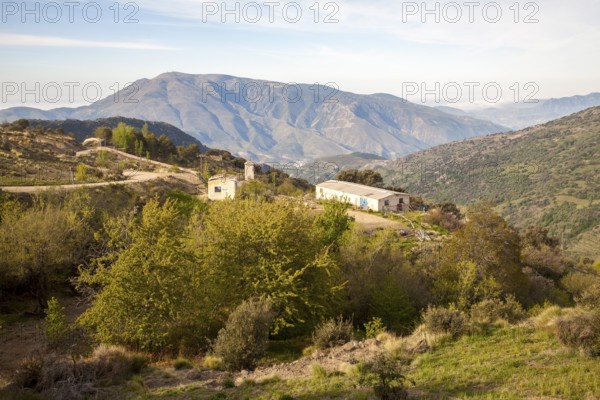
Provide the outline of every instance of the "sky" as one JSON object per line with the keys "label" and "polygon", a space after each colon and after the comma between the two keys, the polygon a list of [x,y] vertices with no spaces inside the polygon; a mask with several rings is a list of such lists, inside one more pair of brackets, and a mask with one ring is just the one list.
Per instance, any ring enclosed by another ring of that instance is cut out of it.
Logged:
{"label": "sky", "polygon": [[416,103],[472,108],[510,102],[524,102],[546,98],[589,94],[600,90],[600,0],[488,1],[416,1],[370,0],[250,1],[142,0],[134,1],[2,1],[0,19],[0,109],[16,106],[27,106],[45,109],[86,104],[110,95],[131,82],[173,71],[197,74],[223,74],[288,83],[311,83],[328,84],[353,93],[390,93]]}

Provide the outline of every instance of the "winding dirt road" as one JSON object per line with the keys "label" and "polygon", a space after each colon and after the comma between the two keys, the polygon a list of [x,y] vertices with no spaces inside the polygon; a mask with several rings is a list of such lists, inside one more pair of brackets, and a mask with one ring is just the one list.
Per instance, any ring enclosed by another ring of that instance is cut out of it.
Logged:
{"label": "winding dirt road", "polygon": [[196,171],[189,169],[179,167],[169,164],[138,157],[109,147],[96,147],[96,148],[80,151],[76,153],[77,157],[88,155],[95,152],[101,151],[105,151],[138,161],[142,160],[145,163],[149,163],[165,169],[177,168],[179,172],[175,173],[169,172],[152,172],[133,170],[127,170],[122,173],[128,179],[119,181],[73,184],[66,185],[26,186],[0,186],[0,190],[13,193],[33,193],[51,189],[64,190],[71,190],[84,187],[93,187],[115,185],[125,185],[149,181],[157,179],[178,176],[186,176],[189,180],[199,184]]}

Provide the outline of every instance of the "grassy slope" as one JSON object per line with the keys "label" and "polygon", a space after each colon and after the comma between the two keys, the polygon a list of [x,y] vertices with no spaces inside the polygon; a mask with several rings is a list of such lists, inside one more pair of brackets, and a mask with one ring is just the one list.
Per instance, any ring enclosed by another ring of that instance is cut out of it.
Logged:
{"label": "grassy slope", "polygon": [[597,359],[586,357],[576,352],[562,348],[556,341],[553,334],[528,327],[504,328],[489,336],[477,336],[464,337],[457,342],[443,346],[433,353],[424,355],[416,360],[416,367],[411,376],[429,396],[469,398],[476,399],[490,398],[497,399],[514,399],[548,397],[564,399],[583,399],[587,397],[600,394],[600,364]]}
{"label": "grassy slope", "polygon": [[496,135],[440,146],[391,162],[385,163],[374,168],[382,173],[386,182],[403,186],[412,193],[437,201],[449,200],[461,204],[467,204],[481,199],[496,202],[500,212],[514,225],[521,228],[534,224],[540,224],[549,228],[551,234],[564,239],[568,251],[575,255],[582,255],[600,259],[600,247],[592,245],[600,241],[600,111],[599,106],[552,122],[513,133]]}
{"label": "grassy slope", "polygon": [[[540,331],[528,326],[501,328],[489,335],[473,335],[440,345],[434,352],[418,356],[412,363],[409,377],[416,382],[416,386],[411,388],[412,398],[435,399],[457,398],[466,399],[521,399],[525,398],[550,399],[598,399],[600,394],[600,364],[598,360],[561,347],[550,332]],[[315,377],[284,381],[276,378],[260,383],[250,382],[234,388],[224,389],[217,385],[211,389],[206,387],[200,382],[171,386],[161,386],[150,389],[141,382],[148,381],[148,377],[139,377],[130,382],[121,393],[131,399],[149,400],[184,399],[279,399],[284,395],[289,395],[296,399],[375,399],[371,389],[359,384],[357,376],[340,376]],[[163,378],[175,373],[155,370],[146,374],[162,374]]]}
{"label": "grassy slope", "polygon": [[82,149],[75,140],[68,136],[51,133],[37,134],[17,132],[13,132],[0,127],[0,141],[2,145],[0,149],[0,185],[61,184],[67,184],[70,180],[69,170],[75,168],[78,162],[74,157],[65,155],[69,152],[73,153]]}

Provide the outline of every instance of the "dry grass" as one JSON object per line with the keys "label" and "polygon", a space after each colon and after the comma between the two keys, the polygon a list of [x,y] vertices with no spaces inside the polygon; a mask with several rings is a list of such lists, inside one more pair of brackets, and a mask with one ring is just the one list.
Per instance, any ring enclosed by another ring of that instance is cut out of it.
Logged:
{"label": "dry grass", "polygon": [[398,357],[403,354],[417,354],[432,351],[438,346],[451,340],[453,336],[449,333],[432,333],[428,331],[424,325],[419,325],[410,336],[397,336],[393,333],[385,332],[378,335],[377,340],[383,343],[383,348],[394,357]]}
{"label": "dry grass", "polygon": [[38,355],[26,359],[15,374],[14,383],[20,387],[34,389],[50,399],[79,399],[88,397],[97,394],[104,387],[121,383],[133,374],[139,373],[148,361],[143,355],[130,352],[121,347],[100,345],[88,358],[79,359],[53,354],[44,356]]}

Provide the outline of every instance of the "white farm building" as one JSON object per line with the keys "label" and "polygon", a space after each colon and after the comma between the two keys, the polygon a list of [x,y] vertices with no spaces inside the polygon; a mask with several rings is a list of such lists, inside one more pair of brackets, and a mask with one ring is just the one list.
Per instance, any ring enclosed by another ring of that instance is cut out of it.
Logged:
{"label": "white farm building", "polygon": [[369,209],[375,211],[407,211],[410,203],[410,196],[407,194],[368,186],[354,183],[334,180],[330,180],[316,185],[316,199],[331,200],[346,202],[358,208]]}
{"label": "white farm building", "polygon": [[245,164],[244,179],[242,180],[238,175],[230,174],[223,174],[210,177],[207,184],[208,192],[208,198],[215,201],[230,199],[235,199],[238,194],[239,196],[240,189],[244,184],[251,180],[254,180],[255,176],[254,171],[255,164],[248,160]]}

